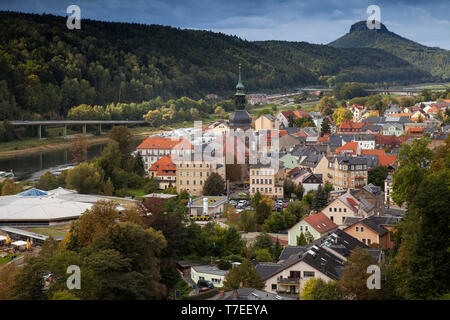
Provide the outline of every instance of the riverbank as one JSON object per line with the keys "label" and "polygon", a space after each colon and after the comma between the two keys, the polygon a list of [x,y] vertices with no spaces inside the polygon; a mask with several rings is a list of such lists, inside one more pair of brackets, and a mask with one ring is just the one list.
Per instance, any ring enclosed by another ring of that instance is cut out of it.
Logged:
{"label": "riverbank", "polygon": [[[0,159],[8,158],[22,155],[63,149],[67,148],[71,145],[72,141],[71,139],[66,139],[59,137],[54,138],[34,139],[29,139],[21,141],[15,141],[11,143],[0,143]],[[132,128],[131,130],[134,139],[144,138],[146,136],[160,132],[163,130],[157,130],[150,128],[141,128]],[[90,146],[107,143],[110,140],[107,134],[103,134],[99,136],[88,136],[88,142]]]}

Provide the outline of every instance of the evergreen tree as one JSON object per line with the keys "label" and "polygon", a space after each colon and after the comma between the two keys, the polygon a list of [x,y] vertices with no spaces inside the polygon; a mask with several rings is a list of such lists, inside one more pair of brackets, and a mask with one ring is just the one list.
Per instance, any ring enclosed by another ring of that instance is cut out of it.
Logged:
{"label": "evergreen tree", "polygon": [[142,177],[145,175],[144,161],[140,152],[139,151],[134,159],[134,161],[133,172]]}
{"label": "evergreen tree", "polygon": [[308,242],[307,241],[305,236],[303,232],[302,231],[298,237],[297,235],[297,243],[296,245],[298,246],[302,246],[307,245]]}
{"label": "evergreen tree", "polygon": [[213,172],[206,180],[203,187],[203,195],[214,196],[219,196],[223,194],[225,189],[225,182],[221,175],[217,173]]}
{"label": "evergreen tree", "polygon": [[224,290],[229,291],[234,289],[238,289],[241,285],[246,288],[255,288],[260,290],[264,288],[264,284],[252,263],[248,259],[244,259],[242,263],[237,267],[232,268],[225,277],[224,284]]}

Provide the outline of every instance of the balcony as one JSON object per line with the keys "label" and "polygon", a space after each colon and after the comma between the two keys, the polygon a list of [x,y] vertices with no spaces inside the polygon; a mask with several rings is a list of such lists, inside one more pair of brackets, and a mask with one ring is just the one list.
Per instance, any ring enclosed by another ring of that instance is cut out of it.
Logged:
{"label": "balcony", "polygon": [[277,283],[281,285],[299,285],[300,278],[294,278],[288,277],[284,278],[282,277],[277,279]]}

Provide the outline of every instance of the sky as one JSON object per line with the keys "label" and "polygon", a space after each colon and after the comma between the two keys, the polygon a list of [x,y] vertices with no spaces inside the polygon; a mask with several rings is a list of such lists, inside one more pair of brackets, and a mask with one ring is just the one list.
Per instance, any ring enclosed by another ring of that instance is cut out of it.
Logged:
{"label": "sky", "polygon": [[367,9],[370,4],[380,6],[381,21],[390,30],[404,37],[428,46],[450,49],[450,0],[278,0],[120,0],[0,0],[0,10],[16,11],[32,13],[49,13],[67,17],[66,8],[73,3],[81,8],[81,28],[83,18],[105,21],[132,22],[147,24],[158,24],[191,29],[209,30],[237,36],[251,41],[258,40],[276,40],[303,41],[320,44],[326,44],[347,33],[353,23],[368,18]]}

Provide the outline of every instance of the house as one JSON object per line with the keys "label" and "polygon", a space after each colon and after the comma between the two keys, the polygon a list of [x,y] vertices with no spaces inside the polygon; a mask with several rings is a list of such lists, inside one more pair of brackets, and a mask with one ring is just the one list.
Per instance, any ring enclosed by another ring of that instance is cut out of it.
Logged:
{"label": "house", "polygon": [[391,103],[385,111],[384,114],[385,116],[389,116],[393,114],[397,114],[402,112],[401,108],[398,105],[392,104]]}
{"label": "house", "polygon": [[288,297],[284,296],[281,296],[277,294],[271,293],[253,288],[240,287],[240,288],[230,291],[226,292],[222,290],[216,295],[206,300],[251,300],[255,301],[268,300],[295,300],[297,299]]}
{"label": "house", "polygon": [[358,122],[362,117],[362,115],[365,110],[364,106],[354,104],[348,107],[348,108],[352,113],[353,117],[353,121]]}
{"label": "house", "polygon": [[326,250],[313,244],[306,252],[293,254],[281,263],[264,263],[254,262],[256,270],[264,282],[265,286],[264,291],[274,293],[281,293],[298,295],[301,289],[310,278],[319,278],[325,281],[338,280],[342,274],[344,261],[331,254]]}
{"label": "house", "polygon": [[200,197],[193,200],[188,205],[191,218],[192,217],[206,216],[210,218],[214,218],[214,217],[222,215],[225,209],[225,205],[227,202],[227,196],[203,196],[205,197]]}
{"label": "house", "polygon": [[227,271],[221,270],[215,266],[207,265],[202,265],[198,266],[191,266],[191,279],[196,285],[199,280],[203,280],[210,281],[214,286],[219,288],[223,286],[223,282],[224,282]]}
{"label": "house", "polygon": [[273,116],[269,114],[264,114],[259,117],[259,118],[255,120],[255,131],[264,130],[279,130],[280,126],[280,121],[276,118]]}
{"label": "house", "polygon": [[190,276],[191,272],[191,268],[194,266],[198,266],[201,264],[190,262],[191,261],[179,260],[181,261],[177,261],[176,266],[177,264],[177,268],[181,273],[184,277]]}
{"label": "house", "polygon": [[354,134],[353,137],[352,141],[357,142],[358,144],[359,149],[375,149],[375,135],[373,134]]}
{"label": "house", "polygon": [[306,138],[290,134],[286,134],[280,138],[279,141],[279,151],[282,152],[286,152],[290,151],[293,147],[298,146],[296,145],[302,146],[306,144]]}
{"label": "house", "polygon": [[165,189],[169,187],[176,186],[176,166],[172,160],[171,155],[165,155],[154,163],[152,165],[149,170],[149,177],[154,178],[159,182],[159,189]]}
{"label": "house", "polygon": [[297,245],[297,240],[301,233],[305,234],[307,231],[311,234],[314,240],[319,238],[330,233],[339,227],[325,215],[325,214],[321,212],[316,214],[311,215],[304,218],[298,222],[288,230],[288,244],[292,246],[293,245]]}
{"label": "house", "polygon": [[303,186],[305,194],[312,190],[317,190],[319,186],[323,184],[322,175],[320,174],[313,173],[308,169],[304,171],[303,171],[292,178],[292,181],[297,185],[301,184]]}
{"label": "house", "polygon": [[390,136],[394,135],[395,136],[399,136],[404,134],[404,129],[402,124],[398,123],[386,123],[382,125],[383,131],[383,135]]}
{"label": "house", "polygon": [[392,248],[393,244],[390,235],[390,230],[392,230],[393,226],[401,220],[401,217],[385,216],[372,215],[368,217],[358,220],[354,222],[349,226],[344,229],[345,232],[355,238],[367,245],[373,245],[378,244],[381,249],[388,249]]}
{"label": "house", "polygon": [[357,142],[349,142],[344,145],[340,147],[338,147],[334,153],[338,155],[338,154],[343,155],[352,156],[356,156],[360,154],[360,150],[359,146]]}
{"label": "house", "polygon": [[373,213],[374,206],[367,202],[362,203],[347,190],[347,192],[339,196],[325,207],[322,211],[328,218],[339,226],[344,226],[344,219],[347,217],[365,217]]}
{"label": "house", "polygon": [[278,119],[280,126],[285,128],[290,127],[289,124],[289,119],[292,118],[295,122],[296,116],[292,110],[288,110],[286,111],[282,111],[279,113],[278,114],[276,118]]}
{"label": "house", "polygon": [[361,150],[361,155],[364,156],[369,156],[369,155],[377,157],[377,161],[376,165],[387,166],[391,165],[392,164],[397,160],[397,156],[395,155],[386,155],[385,150],[381,149],[376,149],[372,150]]}
{"label": "house", "polygon": [[300,168],[311,169],[314,173],[314,170],[317,165],[324,156],[320,154],[314,153],[310,153],[312,154],[307,155],[304,159],[299,165]]}
{"label": "house", "polygon": [[415,111],[410,117],[410,120],[414,122],[420,122],[421,120],[424,121],[430,117],[422,110],[417,110],[419,111]]}
{"label": "house", "polygon": [[371,183],[361,188],[351,191],[351,194],[360,201],[364,201],[364,200],[368,202],[374,206],[373,212],[380,214],[384,214],[384,201],[385,197],[384,193],[381,188]]}
{"label": "house", "polygon": [[270,165],[250,165],[250,196],[252,196],[259,191],[262,195],[266,195],[272,198],[277,198],[282,199],[284,195],[283,188],[283,180],[284,170],[281,168],[278,169],[274,168]]}
{"label": "house", "polygon": [[363,126],[367,124],[366,122],[355,122],[348,120],[344,120],[339,127],[338,132],[339,133],[360,133],[362,129]]}
{"label": "house", "polygon": [[383,129],[382,125],[367,124],[369,125],[364,125],[361,130],[361,133],[376,134],[382,134]]}
{"label": "house", "polygon": [[230,128],[228,124],[228,122],[224,121],[217,121],[219,122],[215,122],[209,125],[207,129],[213,133],[213,135],[222,136],[228,133],[229,133]]}
{"label": "house", "polygon": [[187,139],[177,138],[165,138],[157,136],[152,136],[147,138],[137,147],[137,151],[140,152],[144,162],[144,167],[147,172],[151,166],[164,155],[187,155],[191,154],[193,149],[193,145]]}

